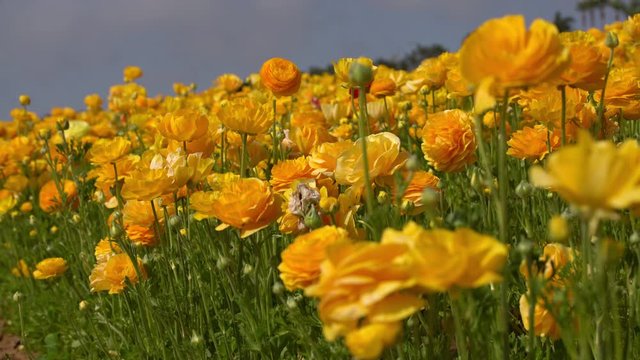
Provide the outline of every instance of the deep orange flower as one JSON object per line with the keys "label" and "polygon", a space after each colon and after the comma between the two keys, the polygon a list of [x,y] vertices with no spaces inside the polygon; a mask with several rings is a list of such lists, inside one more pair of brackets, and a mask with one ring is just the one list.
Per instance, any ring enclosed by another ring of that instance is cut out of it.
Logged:
{"label": "deep orange flower", "polygon": [[297,92],[300,86],[301,80],[301,73],[296,65],[292,62],[286,59],[280,58],[273,58],[266,61],[262,66],[260,70],[260,75],[263,85],[269,89],[275,96],[290,96]]}
{"label": "deep orange flower", "polygon": [[[46,212],[53,212],[63,206],[62,202],[62,198],[59,193],[55,180],[49,180],[41,189],[39,195],[39,204],[41,209]],[[75,204],[77,201],[77,188],[74,182],[70,180],[60,180],[62,189],[65,194],[66,201],[65,204]]]}
{"label": "deep orange flower", "polygon": [[507,154],[519,159],[534,160],[542,160],[549,152],[549,147],[552,151],[560,147],[560,137],[555,133],[549,133],[549,130],[543,125],[536,125],[533,127],[526,127],[512,134],[511,138],[507,143],[509,147]]}
{"label": "deep orange flower", "polygon": [[426,160],[437,170],[445,172],[456,172],[461,170],[467,165],[475,162],[476,158],[475,154],[476,144],[472,121],[471,117],[461,110],[455,109],[434,114],[430,116],[422,132],[423,141],[422,148]]}
{"label": "deep orange flower", "polygon": [[304,157],[300,157],[292,160],[285,160],[280,162],[273,167],[271,173],[271,178],[270,182],[274,191],[281,192],[287,190],[295,180],[315,178],[313,174],[314,169],[309,166],[308,158]]}

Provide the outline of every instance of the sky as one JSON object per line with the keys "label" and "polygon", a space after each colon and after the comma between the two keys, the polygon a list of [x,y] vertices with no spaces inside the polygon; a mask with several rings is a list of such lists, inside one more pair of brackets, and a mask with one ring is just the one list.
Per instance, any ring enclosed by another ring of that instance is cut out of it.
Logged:
{"label": "sky", "polygon": [[524,14],[528,22],[538,17],[552,20],[556,11],[576,19],[575,27],[581,27],[581,15],[576,10],[576,0],[264,0],[0,0],[0,119],[8,119],[10,110],[18,105],[18,94],[26,93],[32,97],[32,109],[42,114],[55,106],[82,108],[84,95],[98,93],[105,97],[110,86],[122,82],[122,69],[128,65],[140,66],[146,75],[140,80],[150,95],[171,93],[173,82],[196,83],[201,88],[207,87],[221,73],[235,73],[242,77],[257,71],[265,60],[272,57],[285,57],[295,62],[303,71],[314,65],[323,66],[342,57],[367,56],[374,58],[401,56],[420,44],[427,45],[438,43],[453,51],[458,50],[463,37],[487,19],[514,13]]}

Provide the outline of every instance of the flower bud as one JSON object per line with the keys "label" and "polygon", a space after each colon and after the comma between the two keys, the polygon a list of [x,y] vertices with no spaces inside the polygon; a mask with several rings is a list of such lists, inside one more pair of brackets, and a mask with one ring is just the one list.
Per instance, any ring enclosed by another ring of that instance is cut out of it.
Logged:
{"label": "flower bud", "polygon": [[88,307],[89,304],[88,303],[86,300],[82,300],[81,302],[80,300],[79,306],[79,310],[81,311],[85,311]]}
{"label": "flower bud", "polygon": [[440,195],[438,192],[431,188],[427,187],[422,193],[422,201],[426,209],[430,209],[429,210],[437,208],[440,199]]}
{"label": "flower bud", "polygon": [[389,197],[387,192],[384,191],[380,191],[377,196],[377,202],[382,205],[383,204],[384,204],[388,201]]}
{"label": "flower bud", "polygon": [[361,87],[364,87],[373,81],[373,71],[371,62],[365,58],[359,58],[352,63],[349,69],[349,80],[351,83]]}
{"label": "flower bud", "polygon": [[229,259],[225,257],[221,257],[217,260],[216,265],[219,270],[222,270],[226,268],[229,264]]}
{"label": "flower bud", "polygon": [[111,224],[110,229],[110,236],[113,238],[118,238],[123,232],[123,230],[121,226],[114,222],[114,223]]}
{"label": "flower bud", "polygon": [[175,215],[174,215],[169,218],[169,224],[171,227],[175,227],[179,226],[181,222],[181,218],[179,216]]}
{"label": "flower bud", "polygon": [[420,166],[420,161],[416,155],[411,155],[407,161],[405,165],[408,171],[414,171],[419,170]]}
{"label": "flower bud", "polygon": [[29,95],[23,94],[22,93],[19,97],[19,101],[22,106],[27,106],[31,104],[31,100]]}
{"label": "flower bud", "polygon": [[617,47],[619,45],[619,41],[617,35],[613,32],[607,32],[605,40],[605,44],[608,48],[612,49]]}
{"label": "flower bud", "polygon": [[316,207],[311,207],[309,211],[307,213],[304,218],[304,222],[305,226],[311,229],[315,229],[320,227],[321,225],[322,227],[322,221],[315,208]]}
{"label": "flower bud", "polygon": [[523,179],[517,186],[515,191],[517,196],[518,196],[523,199],[527,197],[532,193],[533,189],[532,185]]}
{"label": "flower bud", "polygon": [[284,289],[283,283],[277,282],[273,284],[272,289],[273,294],[278,295],[282,293]]}
{"label": "flower bud", "polygon": [[20,292],[15,292],[12,297],[12,298],[14,302],[18,302],[23,298],[23,294]]}

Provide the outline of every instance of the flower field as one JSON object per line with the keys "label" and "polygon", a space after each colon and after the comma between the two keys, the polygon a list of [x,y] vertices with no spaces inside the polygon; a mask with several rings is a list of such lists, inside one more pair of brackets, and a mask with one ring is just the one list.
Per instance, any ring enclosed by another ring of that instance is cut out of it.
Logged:
{"label": "flower field", "polygon": [[208,89],[176,82],[173,95],[151,96],[143,85],[143,70],[133,65],[124,69],[123,83],[111,86],[107,97],[86,95],[84,109],[55,108],[45,115],[32,113],[30,96],[20,95],[9,121],[0,124],[0,318],[34,358],[51,359],[625,359],[640,358],[640,102],[640,15],[596,29],[561,33],[548,21],[512,15],[486,21],[465,39],[459,51],[424,60],[414,71],[403,71],[376,64],[366,57],[336,59],[333,74],[314,75],[301,72],[293,61],[272,57],[244,80],[233,74],[221,74]]}

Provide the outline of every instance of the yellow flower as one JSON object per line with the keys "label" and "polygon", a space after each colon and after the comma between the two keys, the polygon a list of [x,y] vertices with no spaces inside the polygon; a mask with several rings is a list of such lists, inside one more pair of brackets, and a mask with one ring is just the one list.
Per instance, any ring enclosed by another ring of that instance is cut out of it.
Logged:
{"label": "yellow flower", "polygon": [[569,236],[569,226],[567,220],[563,216],[559,215],[554,215],[549,221],[548,225],[548,229],[549,237],[552,241],[563,242],[567,240]]}
{"label": "yellow flower", "polygon": [[[534,310],[534,334],[537,336],[548,337],[553,340],[556,340],[560,338],[560,328],[551,312],[546,308],[544,299],[538,297]],[[531,331],[529,320],[530,320],[529,313],[529,301],[527,295],[524,294],[520,297],[519,306],[521,317],[524,327],[527,331]]]}
{"label": "yellow flower", "polygon": [[222,123],[229,129],[242,133],[255,135],[267,132],[273,123],[273,116],[267,104],[262,104],[248,97],[240,97],[227,102],[222,105],[217,115]]}
{"label": "yellow flower", "polygon": [[[367,149],[370,177],[372,181],[379,177],[392,175],[398,169],[402,167],[408,158],[408,154],[400,149],[400,139],[394,134],[387,132],[371,135],[365,138],[367,145]],[[338,183],[344,185],[364,185],[364,171],[362,161],[362,147],[359,139],[355,142],[353,146],[342,153],[337,160],[335,172],[335,178]]]}
{"label": "yellow flower", "polygon": [[486,78],[494,78],[497,83],[503,87],[518,87],[535,84],[553,79],[563,71],[569,60],[569,52],[562,44],[558,35],[558,31],[554,25],[544,20],[538,19],[534,20],[528,31],[525,27],[525,18],[520,15],[511,15],[500,18],[488,20],[466,38],[460,51],[460,63],[462,75],[473,84],[478,84]]}
{"label": "yellow flower", "polygon": [[616,209],[624,209],[640,202],[640,148],[635,140],[628,140],[618,147],[610,141],[599,141],[595,142],[587,132],[582,132],[579,137],[578,143],[564,147],[549,156],[544,169],[539,166],[530,168],[529,176],[533,185],[540,187],[548,188],[557,193],[568,202],[575,206],[589,217],[593,215],[600,216],[611,215]]}
{"label": "yellow flower", "polygon": [[[609,106],[625,108],[635,104],[640,100],[640,71],[634,66],[626,66],[619,68],[615,68],[610,72],[605,93],[605,104]],[[596,93],[595,99],[600,100],[601,95],[601,91]]]}
{"label": "yellow flower", "polygon": [[344,87],[354,87],[359,85],[351,82],[349,78],[349,72],[352,64],[357,61],[361,62],[364,66],[371,67],[374,77],[377,70],[377,67],[373,65],[373,61],[369,58],[361,57],[359,58],[342,58],[337,61],[333,63],[333,67],[336,81]]}
{"label": "yellow flower", "polygon": [[[109,193],[109,189],[115,184],[115,171],[112,164],[104,164],[89,171],[88,176],[91,179],[96,178],[96,187],[100,189],[105,193]],[[115,162],[118,175],[118,180],[122,181],[130,176],[130,173],[136,169],[136,166],[140,160],[140,157],[136,155],[128,155],[121,158]]]}
{"label": "yellow flower", "polygon": [[331,341],[359,328],[363,319],[373,322],[392,322],[399,321],[409,316],[423,306],[423,301],[417,296],[403,290],[409,289],[415,285],[412,265],[405,260],[409,247],[404,244],[385,244],[369,242],[338,242],[326,250],[326,258],[322,264],[319,282],[306,288],[304,294],[320,298],[318,307],[320,318],[323,322],[325,338]]}
{"label": "yellow flower", "polygon": [[129,177],[126,178],[121,190],[122,197],[127,200],[132,199],[148,201],[177,190],[177,186],[173,182],[171,177],[169,177],[166,168],[152,169],[146,168],[142,168],[131,172]]}
{"label": "yellow flower", "polygon": [[300,86],[301,80],[301,73],[296,65],[292,62],[286,59],[280,58],[273,58],[266,61],[262,66],[260,70],[260,77],[263,85],[269,89],[275,96],[290,96],[297,92]]}
{"label": "yellow flower", "polygon": [[[536,265],[532,270],[534,271],[534,276],[540,274],[547,280],[552,282],[546,284],[551,288],[563,284],[564,280],[562,275],[573,261],[574,257],[573,249],[558,243],[552,243],[545,245],[542,256],[538,259],[540,263],[544,264],[544,269],[538,269]],[[527,268],[526,262],[523,262],[520,267],[520,271],[527,280],[530,275]]]}
{"label": "yellow flower", "polygon": [[289,136],[294,142],[301,153],[308,156],[312,150],[319,145],[325,143],[332,142],[336,140],[329,132],[326,126],[306,125],[307,126],[293,127],[290,131]]}
{"label": "yellow flower", "polygon": [[385,348],[391,346],[395,341],[402,328],[401,324],[398,320],[394,322],[384,322],[367,324],[356,330],[349,332],[345,339],[346,344],[351,354],[357,359],[367,360],[368,359],[378,359]]}
{"label": "yellow flower", "polygon": [[98,263],[105,262],[113,255],[122,253],[122,250],[116,242],[108,240],[108,238],[99,241],[95,248],[94,254]]}
{"label": "yellow flower", "polygon": [[383,244],[403,244],[409,247],[408,257],[415,265],[416,269],[413,275],[416,279],[417,284],[430,291],[446,291],[453,287],[466,288],[474,288],[502,280],[501,270],[507,258],[508,250],[506,246],[494,238],[486,235],[479,234],[470,229],[463,228],[452,231],[443,229],[426,230],[413,222],[409,222],[402,231],[392,229],[385,230],[381,240]]}
{"label": "yellow flower", "polygon": [[[123,216],[123,223],[125,231],[129,239],[136,245],[151,246],[155,245],[158,239],[155,227],[155,218],[150,201],[140,201],[132,199],[126,202],[122,210]],[[158,213],[158,220],[161,230],[164,223],[164,214]],[[175,212],[175,207],[169,205],[167,208],[168,216],[170,216]],[[156,201],[155,206],[158,212],[162,210]]]}
{"label": "yellow flower", "polygon": [[141,68],[136,66],[128,66],[124,68],[123,72],[123,76],[124,82],[130,82],[139,78],[143,76],[143,72]]}
{"label": "yellow flower", "polygon": [[332,244],[343,241],[350,241],[347,232],[343,229],[332,226],[325,226],[295,238],[294,242],[283,251],[281,256],[282,260],[278,268],[280,272],[280,277],[287,289],[291,291],[298,289],[303,289],[316,282],[320,275],[320,265],[326,256],[325,250]]}
{"label": "yellow flower", "polygon": [[85,96],[84,101],[85,104],[89,110],[100,110],[102,106],[102,100],[99,94],[95,93]]}
{"label": "yellow flower", "polygon": [[[103,291],[108,291],[109,294],[117,294],[122,292],[125,288],[127,283],[136,284],[139,280],[138,274],[135,266],[127,254],[122,253],[110,256],[106,261],[97,263],[90,275],[90,284],[92,292]],[[137,258],[137,266],[142,279],[146,279],[147,275],[142,260]]]}
{"label": "yellow flower", "polygon": [[246,178],[224,184],[220,191],[211,193],[196,192],[191,197],[192,208],[203,215],[218,218],[222,223],[215,230],[223,230],[230,226],[240,229],[240,237],[244,238],[268,226],[280,216],[280,200],[266,182],[256,178]]}
{"label": "yellow flower", "polygon": [[470,116],[461,110],[454,109],[430,115],[422,132],[423,141],[422,148],[426,160],[437,170],[445,172],[456,172],[462,170],[466,165],[471,164],[476,160],[475,152],[476,148],[476,142],[474,133],[472,120]]}
{"label": "yellow flower", "polygon": [[313,174],[313,169],[309,165],[308,159],[305,157],[300,157],[292,160],[285,160],[278,163],[272,168],[270,182],[274,191],[281,192],[287,190],[295,180],[316,178]]}
{"label": "yellow flower", "polygon": [[170,112],[157,119],[159,132],[165,137],[174,140],[183,142],[196,140],[206,135],[207,133],[209,122],[207,116],[196,110],[185,109],[181,109],[174,112]]}
{"label": "yellow flower", "polygon": [[93,143],[93,144],[87,155],[90,161],[95,164],[109,164],[118,160],[127,154],[128,154],[131,148],[131,142],[123,137],[118,137],[111,139],[99,139]]}
{"label": "yellow flower", "polygon": [[416,77],[420,79],[424,85],[428,87],[432,90],[438,89],[443,86],[446,79],[446,68],[440,57],[435,58],[429,58],[424,60],[418,67],[415,71]]}
{"label": "yellow flower", "polygon": [[67,269],[67,265],[66,261],[62,258],[57,257],[55,258],[48,258],[41,261],[36,265],[36,270],[33,271],[33,277],[38,280],[41,280],[53,278],[61,276]]}
{"label": "yellow flower", "polygon": [[22,277],[26,278],[31,277],[31,272],[28,265],[27,264],[22,258],[21,260],[19,260],[16,266],[17,267],[12,268],[11,271],[12,274],[17,277]]}
{"label": "yellow flower", "polygon": [[347,150],[353,146],[353,142],[349,140],[339,141],[341,142],[329,143],[325,142],[314,148],[311,152],[309,159],[309,164],[314,170],[314,175],[319,175],[332,176],[336,168],[338,158]]}
{"label": "yellow flower", "polygon": [[222,89],[229,93],[235,92],[241,88],[243,84],[243,80],[234,74],[222,74],[215,80],[215,84],[217,87]]}
{"label": "yellow flower", "polygon": [[0,190],[0,216],[5,214],[15,207],[17,204],[17,200],[15,196],[9,191],[5,189],[1,189],[3,190]]}
{"label": "yellow flower", "polygon": [[560,146],[560,137],[555,133],[549,133],[549,130],[543,125],[536,125],[533,127],[526,127],[512,134],[511,138],[507,143],[509,147],[507,154],[519,159],[534,160],[542,160],[549,152],[549,146],[552,151],[556,149]]}

